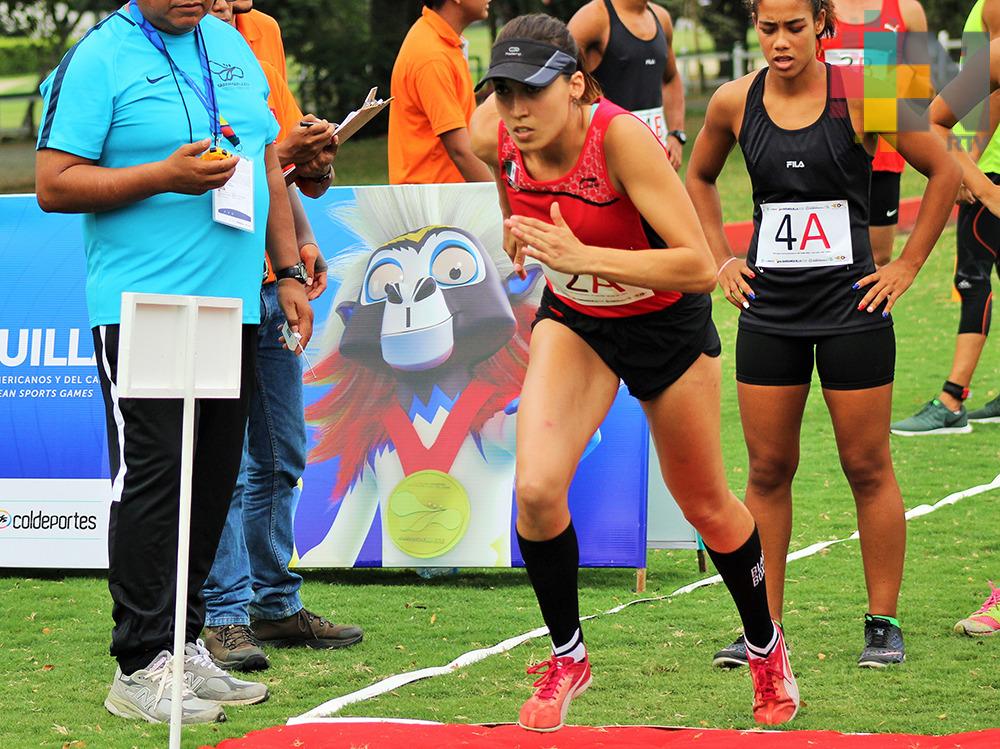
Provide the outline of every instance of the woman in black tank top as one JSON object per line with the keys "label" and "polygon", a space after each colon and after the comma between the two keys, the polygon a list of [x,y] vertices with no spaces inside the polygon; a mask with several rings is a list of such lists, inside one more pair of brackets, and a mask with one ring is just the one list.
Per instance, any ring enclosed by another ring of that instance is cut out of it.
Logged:
{"label": "woman in black tank top", "polygon": [[680,168],[682,149],[687,137],[684,131],[685,103],[683,83],[678,73],[672,45],[673,27],[670,15],[662,6],[642,0],[592,0],[583,5],[569,21],[568,27],[584,57],[586,67],[601,85],[604,97],[639,116],[665,144],[673,166]]}
{"label": "woman in black tank top", "polygon": [[[875,134],[863,126],[864,100],[847,94],[854,90],[839,68],[817,61],[818,38],[833,34],[834,20],[830,0],[753,0],[752,17],[769,67],[722,86],[713,96],[689,166],[686,182],[718,264],[718,282],[727,299],[740,310],[736,357],[739,400],[750,464],[745,501],[757,520],[763,542],[770,609],[780,619],[792,515],[791,486],[798,462],[801,421],[815,360],[835,431],[841,461],[856,503],[868,594],[862,666],[883,666],[903,661],[903,640],[895,615],[905,552],[905,520],[901,494],[893,472],[888,442],[895,349],[890,311],[925,261],[948,218],[961,178],[957,165],[927,126],[917,131],[893,133],[897,150],[929,179],[916,224],[899,259],[876,271],[868,238],[869,188]],[[746,260],[734,256],[725,236],[716,181],[731,149],[738,141],[753,185],[754,232]],[[725,650],[727,657],[740,649],[736,643]]]}

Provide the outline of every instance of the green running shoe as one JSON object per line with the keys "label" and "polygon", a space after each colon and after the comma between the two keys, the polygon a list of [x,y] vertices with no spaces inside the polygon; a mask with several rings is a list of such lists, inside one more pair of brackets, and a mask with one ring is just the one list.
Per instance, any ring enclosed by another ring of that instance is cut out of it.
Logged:
{"label": "green running shoe", "polygon": [[957,414],[950,410],[935,398],[923,406],[918,413],[906,419],[891,424],[890,431],[894,434],[901,436],[909,436],[970,433],[973,429],[968,423],[969,417],[963,405]]}
{"label": "green running shoe", "polygon": [[1000,423],[1000,395],[981,407],[968,413],[968,421],[980,423]]}

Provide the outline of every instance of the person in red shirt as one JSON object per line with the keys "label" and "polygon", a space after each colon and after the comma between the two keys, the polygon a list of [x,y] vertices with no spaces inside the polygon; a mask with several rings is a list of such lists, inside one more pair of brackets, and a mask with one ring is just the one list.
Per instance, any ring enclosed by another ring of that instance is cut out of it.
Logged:
{"label": "person in red shirt", "polygon": [[727,487],[720,444],[721,343],[711,318],[710,292],[715,282],[714,265],[696,213],[661,143],[640,119],[600,96],[600,88],[587,71],[572,36],[561,21],[539,14],[513,19],[497,37],[486,79],[494,82],[495,95],[485,101],[471,124],[475,153],[493,169],[505,218],[505,246],[518,272],[526,275],[525,259],[539,262],[547,280],[531,337],[529,362],[518,408],[516,459],[517,538],[524,563],[552,641],[552,658],[528,670],[540,674],[535,694],[520,708],[519,725],[532,730],[551,731],[561,727],[571,701],[588,687],[592,675],[580,626],[577,587],[579,549],[568,505],[568,488],[587,443],[606,416],[623,380],[645,411],[665,482],[685,515],[701,534],[749,632],[757,721],[773,725],[791,720],[798,708],[798,692],[779,629],[772,622],[767,601],[761,545],[752,516]]}
{"label": "person in red shirt", "polygon": [[[831,36],[819,40],[824,60],[835,65],[853,65],[878,62],[865,55],[865,34],[892,32],[901,37],[907,33],[928,32],[926,17],[919,0],[835,0],[833,8],[837,18],[836,32]],[[882,267],[891,260],[899,209],[901,175],[906,161],[889,143],[880,137],[872,166],[871,197],[869,230],[874,260],[877,267]]]}

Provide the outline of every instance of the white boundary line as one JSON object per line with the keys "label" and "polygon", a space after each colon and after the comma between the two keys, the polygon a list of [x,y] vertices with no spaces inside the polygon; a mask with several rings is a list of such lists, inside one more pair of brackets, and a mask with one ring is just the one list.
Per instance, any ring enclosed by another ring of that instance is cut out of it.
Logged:
{"label": "white boundary line", "polygon": [[[510,650],[530,640],[545,636],[548,632],[547,627],[541,627],[517,636],[509,638],[491,647],[479,649],[465,653],[443,666],[425,668],[388,677],[365,688],[328,701],[301,715],[287,720],[288,725],[317,722],[340,711],[346,706],[373,698],[422,679],[445,675],[490,657]],[[942,507],[954,504],[963,499],[1000,488],[1000,473],[991,482],[951,494],[931,505],[923,504],[909,510],[904,514],[907,520],[929,514]],[[720,575],[714,575],[679,588],[668,594],[632,600],[597,614],[581,617],[582,621],[615,614],[633,605],[659,601],[689,593],[701,588],[722,582]],[[856,530],[848,537],[815,543],[786,556],[789,562],[814,555],[831,546],[860,538]]]}

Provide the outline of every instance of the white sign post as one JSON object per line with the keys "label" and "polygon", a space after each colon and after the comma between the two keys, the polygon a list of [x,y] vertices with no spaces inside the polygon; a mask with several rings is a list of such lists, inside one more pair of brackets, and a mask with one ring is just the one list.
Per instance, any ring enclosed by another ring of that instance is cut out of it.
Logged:
{"label": "white sign post", "polygon": [[130,293],[122,295],[117,387],[121,398],[183,398],[182,442],[176,571],[176,590],[169,748],[179,749],[180,745],[189,557],[195,398],[238,398],[240,394],[242,303],[241,299]]}

